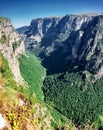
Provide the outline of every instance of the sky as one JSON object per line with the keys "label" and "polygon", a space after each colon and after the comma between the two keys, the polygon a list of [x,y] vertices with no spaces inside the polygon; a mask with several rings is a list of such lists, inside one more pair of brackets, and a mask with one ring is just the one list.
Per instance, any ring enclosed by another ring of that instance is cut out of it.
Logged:
{"label": "sky", "polygon": [[0,16],[6,17],[10,18],[15,28],[21,27],[22,26],[29,25],[32,19],[35,18],[40,18],[52,16],[63,16],[67,14],[75,14],[89,12],[103,12],[103,0],[0,0]]}

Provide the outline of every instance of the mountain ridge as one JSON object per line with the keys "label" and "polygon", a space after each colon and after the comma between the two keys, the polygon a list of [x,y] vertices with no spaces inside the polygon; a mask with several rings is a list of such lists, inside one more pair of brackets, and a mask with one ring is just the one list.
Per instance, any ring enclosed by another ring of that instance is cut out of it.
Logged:
{"label": "mountain ridge", "polygon": [[[14,129],[21,130],[25,128],[26,130],[31,129],[42,130],[40,129],[49,130],[53,129],[57,130],[59,129],[76,130],[74,129],[87,130],[87,129],[96,130],[103,126],[102,115],[103,111],[103,102],[102,98],[103,90],[102,86],[103,84],[102,80],[103,78],[101,73],[103,68],[102,69],[103,35],[103,15],[95,16],[70,16],[66,15],[66,16],[59,20],[58,18],[42,20],[33,21],[32,26],[25,33],[25,27],[22,35],[21,33],[22,39],[17,33],[8,19],[4,20],[4,19],[0,17],[0,56],[0,115],[3,120],[10,123],[10,128],[7,123],[7,125],[2,128],[7,127],[10,129]],[[23,80],[28,84],[18,84],[21,80],[17,81],[13,79],[17,75],[17,79],[21,79],[23,75]],[[26,50],[32,51],[32,54],[26,53],[23,40],[21,39],[25,40]],[[18,73],[13,73],[12,68],[15,67],[19,69]],[[37,61],[39,60],[33,56],[33,52],[40,58],[41,62]],[[45,70],[42,65],[47,69],[48,74],[45,79]],[[93,77],[97,75],[100,74],[100,77]],[[16,67],[14,63],[18,64]],[[43,102],[43,98],[45,102]],[[74,123],[76,126],[75,128]],[[43,97],[44,92],[44,98]]]}
{"label": "mountain ridge", "polygon": [[[35,19],[32,20],[30,25],[28,29],[22,36],[26,44],[25,44],[27,49],[33,52],[38,53],[37,55],[42,59],[44,66],[44,67],[48,67],[46,61],[47,63],[46,58],[49,58],[52,53],[56,51],[60,48],[62,48],[62,52],[61,53],[65,52],[66,54],[65,60],[63,65],[65,69],[65,66],[71,67],[67,65],[70,61],[71,63],[72,69],[76,66],[78,66],[78,68],[82,68],[85,70],[89,71],[93,76],[95,80],[99,78],[103,75],[101,72],[103,72],[101,63],[102,62],[102,57],[99,55],[102,55],[102,46],[103,32],[102,28],[103,24],[103,14],[102,12],[100,13],[87,13],[72,15],[65,15],[64,17],[57,19],[59,18],[49,18],[48,22],[47,18]],[[100,59],[99,57],[101,57],[101,62],[100,61],[100,60],[95,59],[96,64],[92,62],[92,57],[95,57],[97,50],[100,46],[100,51],[98,50],[98,59]],[[91,64],[94,64],[94,66],[91,66]]]}

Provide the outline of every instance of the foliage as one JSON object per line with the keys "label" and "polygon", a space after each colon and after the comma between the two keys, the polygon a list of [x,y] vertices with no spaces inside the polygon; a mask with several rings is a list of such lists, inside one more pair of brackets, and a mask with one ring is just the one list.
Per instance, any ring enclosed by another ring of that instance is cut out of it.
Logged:
{"label": "foliage", "polygon": [[[29,86],[30,87],[17,85],[13,79],[14,78],[12,73],[8,65],[8,63],[6,59],[4,59],[4,58],[0,52],[0,90],[0,112],[1,112],[5,115],[13,129],[14,130],[30,129],[31,126],[33,130],[34,129],[38,130],[38,127],[45,130],[50,130],[51,128],[51,122],[58,126],[54,128],[64,127],[66,122],[71,128],[73,124],[69,122],[68,121],[66,118],[53,109],[49,112],[47,108],[45,106],[43,102],[42,103],[38,103],[36,102],[37,98],[40,100],[43,99],[43,94],[41,88],[42,84],[46,74],[45,75],[45,70],[41,65],[39,61],[31,54],[27,53],[27,55],[21,55],[19,59],[20,61],[20,67],[23,77],[27,82]],[[20,94],[24,96],[24,101],[26,101],[26,103],[24,105],[20,106],[20,100],[21,100],[19,96]],[[2,35],[2,43],[8,42],[5,35]],[[15,50],[19,45],[19,43],[13,43],[13,48],[14,52]],[[53,119],[50,114],[51,112],[53,116]],[[27,100],[26,97],[29,97]],[[35,91],[35,95],[34,93]],[[59,117],[59,121],[58,119]]]}
{"label": "foliage", "polygon": [[15,41],[12,45],[13,49],[13,51],[17,50],[15,49],[20,46],[20,40],[18,43],[16,42]]}
{"label": "foliage", "polygon": [[99,123],[98,121],[99,126],[103,126],[103,115],[100,115],[99,118]]}
{"label": "foliage", "polygon": [[13,75],[9,67],[6,59],[5,60],[1,53],[0,52],[0,78],[3,79],[4,85],[8,88],[12,86],[13,85],[14,86],[16,84],[14,80],[13,79]]}
{"label": "foliage", "polygon": [[54,129],[58,129],[60,127],[64,128],[66,126],[70,128],[70,130],[76,130],[75,126],[74,125],[69,119],[64,116],[62,115],[64,114],[62,114],[55,109],[49,105],[46,104],[47,107],[50,112],[50,113],[53,118],[52,123],[51,121],[51,125],[52,125]]}
{"label": "foliage", "polygon": [[[45,111],[45,104],[43,102],[41,103],[44,104],[44,105],[39,105],[38,106],[37,108],[33,106],[32,113],[33,114],[35,113],[35,118],[31,119],[26,115],[25,114],[27,113],[28,115],[28,111],[26,110],[23,114],[23,110],[17,111],[16,109],[14,112],[13,108],[11,109],[11,108],[14,105],[11,105],[11,102],[13,100],[17,101],[18,98],[14,99],[16,98],[12,95],[15,95],[16,96],[15,92],[19,93],[20,91],[23,94],[29,99],[28,102],[29,103],[34,105],[37,101],[36,97],[35,99],[35,94],[33,97],[32,93],[32,89],[31,91],[30,88],[23,86],[17,86],[15,82],[13,80],[13,76],[10,70],[7,62],[3,57],[4,56],[0,55],[0,77],[1,75],[0,85],[1,83],[3,87],[6,87],[8,93],[8,89],[10,89],[11,91],[9,99],[7,95],[7,99],[9,100],[5,100],[10,104],[11,107],[8,107],[13,111],[12,112],[10,111],[8,112],[7,117],[9,120],[10,124],[13,124],[13,129],[17,129],[19,127],[20,129],[21,125],[20,127],[21,122],[22,122],[26,121],[22,118],[27,116],[31,121],[36,127],[41,124],[45,127],[45,124],[44,119],[47,118],[47,120],[51,120],[49,118],[49,111],[48,109],[50,109],[49,107]],[[58,113],[58,112],[51,108],[50,114],[53,116],[53,120],[51,121],[53,125],[53,128],[58,128],[60,126],[65,126],[66,122],[67,122],[65,118]],[[36,67],[38,71],[39,70],[41,69],[38,69],[38,64],[40,65],[39,61]],[[14,92],[11,89],[11,88],[17,90]],[[38,76],[37,79],[39,76],[39,74],[35,76]],[[0,99],[4,102],[2,103],[5,103],[2,99]],[[26,58],[30,58],[28,57],[26,56]],[[41,113],[45,113],[45,115],[43,114]],[[31,66],[30,64],[28,67]],[[33,59],[30,60],[33,61]],[[54,126],[55,124],[56,126],[56,127]],[[32,83],[33,85],[33,80]],[[2,98],[4,97],[3,95]],[[6,97],[5,95],[5,97],[4,100]],[[29,113],[31,114],[30,111]],[[25,115],[26,116],[22,116],[24,115]],[[31,116],[34,117],[33,115]],[[34,65],[36,65],[35,63]],[[33,72],[32,70],[31,72]],[[40,89],[39,91],[41,91]],[[43,109],[44,107],[44,111]],[[59,121],[58,119],[59,117]],[[46,126],[48,126],[47,124]],[[27,61],[28,63],[28,60]],[[31,65],[31,62],[30,63]],[[30,68],[29,69],[30,71]]]}
{"label": "foliage", "polygon": [[12,126],[13,130],[21,130],[25,129],[26,130],[30,129],[31,130],[31,129],[36,130],[51,130],[51,118],[49,113],[45,107],[41,104],[35,103],[36,104],[32,107],[25,106],[17,107],[15,107],[17,108],[7,112],[7,115],[6,115],[9,121]]}
{"label": "foliage", "polygon": [[28,83],[29,87],[29,89],[28,87],[30,94],[31,92],[30,97],[34,92],[39,100],[43,99],[43,93],[41,89],[42,83],[43,85],[43,81],[44,79],[46,74],[45,70],[35,56],[29,53],[26,54],[28,55],[22,55],[19,57],[20,65],[20,70],[23,77],[26,82]]}
{"label": "foliage", "polygon": [[[26,56],[22,55],[21,56],[19,59],[20,63],[20,67],[22,75],[25,80],[26,81],[27,81],[30,87],[29,88],[29,92],[33,93],[34,91],[35,93],[37,97],[37,98],[41,100],[41,99],[43,96],[41,92],[41,88],[44,76],[45,76],[45,71],[44,69],[40,64],[36,58],[32,55],[28,53],[27,54]],[[53,125],[54,123],[53,128],[58,128],[60,124],[60,126],[65,126],[65,125],[67,122],[65,118],[66,117],[64,117],[56,111],[53,108],[52,110],[51,108],[50,113],[53,117],[53,119],[56,121],[52,121],[52,123]],[[48,109],[50,109],[49,106]],[[32,121],[35,122],[35,121],[36,120]],[[37,124],[37,121],[36,122]]]}
{"label": "foliage", "polygon": [[99,116],[102,114],[103,110],[103,101],[102,99],[103,89],[102,85],[103,81],[99,82],[98,81],[94,84],[82,80],[82,76],[78,73],[64,73],[62,74],[57,74],[49,76],[45,79],[44,83],[43,88],[42,87],[45,97],[45,101],[50,105],[55,108],[64,115],[66,116],[75,123],[78,124],[82,124],[82,125],[86,123],[87,124],[95,122],[98,122]]}
{"label": "foliage", "polygon": [[[21,107],[17,107],[16,110],[14,108],[12,111],[8,111],[7,116],[7,118],[9,122],[12,126],[13,130],[17,130],[21,129],[19,130],[26,129],[27,130],[26,126],[27,127],[26,123],[27,124],[30,124],[28,123],[34,119],[32,117],[33,111],[30,110],[32,109],[25,107],[27,106],[23,106]],[[30,125],[33,126],[32,122]]]}
{"label": "foliage", "polygon": [[13,108],[17,103],[18,102],[17,93],[17,92],[12,89],[8,89],[4,90],[1,90],[0,93],[0,109],[9,109],[11,106]]}
{"label": "foliage", "polygon": [[[28,88],[21,86],[16,86],[18,85],[14,82],[12,73],[11,72],[7,62],[3,57],[1,53],[0,54],[0,88],[1,86],[0,95],[0,113],[4,113],[2,114],[5,115],[6,120],[8,121],[11,126],[13,130],[21,130],[26,129],[24,130],[33,129],[37,129],[35,130],[44,129],[51,129],[51,117],[48,110],[45,108],[45,104],[44,106],[42,101],[42,103],[38,103],[36,102],[36,98],[34,97],[30,94],[30,90]],[[27,98],[23,95],[24,92],[27,97],[28,93],[30,97],[31,96],[30,100],[26,99]],[[24,104],[20,105],[20,101],[24,102]],[[32,107],[31,102],[33,102],[33,106]],[[21,91],[22,93],[20,93]]]}
{"label": "foliage", "polygon": [[3,43],[1,44],[6,43],[7,39],[5,34],[4,33],[1,37],[0,42]]}
{"label": "foliage", "polygon": [[1,16],[0,19],[0,25],[2,22],[3,18]]}
{"label": "foliage", "polygon": [[18,46],[16,42],[12,44],[13,50],[14,52]]}
{"label": "foliage", "polygon": [[1,53],[0,52],[0,78],[2,79],[2,83],[3,82],[5,87],[8,88],[12,88],[10,87],[15,88],[13,87],[17,86],[14,80],[13,79],[13,75],[9,67],[6,59],[5,60]]}

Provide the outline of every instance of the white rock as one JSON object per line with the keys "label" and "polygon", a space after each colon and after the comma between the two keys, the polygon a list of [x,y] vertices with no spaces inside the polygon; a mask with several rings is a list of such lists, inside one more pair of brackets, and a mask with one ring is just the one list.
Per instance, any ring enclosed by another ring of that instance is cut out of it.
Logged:
{"label": "white rock", "polygon": [[0,130],[3,130],[4,128],[8,128],[8,130],[12,130],[5,119],[2,115],[1,113],[0,115]]}

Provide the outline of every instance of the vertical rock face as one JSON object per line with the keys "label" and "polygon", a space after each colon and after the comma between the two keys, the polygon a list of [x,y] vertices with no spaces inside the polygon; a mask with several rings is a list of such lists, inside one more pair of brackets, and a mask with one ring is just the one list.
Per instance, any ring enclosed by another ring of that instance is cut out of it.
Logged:
{"label": "vertical rock face", "polygon": [[[26,45],[27,49],[36,53],[38,52],[38,56],[43,59],[43,65],[47,67],[45,64],[50,64],[46,62],[51,61],[52,61],[53,57],[53,55],[55,55],[54,57],[58,57],[59,62],[61,59],[61,54],[66,56],[62,57],[64,61],[63,67],[67,70],[69,68],[73,69],[76,65],[81,70],[86,70],[90,72],[91,74],[95,75],[96,79],[101,77],[103,74],[103,57],[102,59],[103,51],[103,13],[86,13],[88,14],[71,15],[67,15],[63,17],[59,18],[52,18],[36,19],[32,20],[31,24],[29,28],[25,33]],[[35,37],[39,37],[40,39],[38,40],[37,41]],[[31,39],[31,36],[33,39],[33,36],[35,40]],[[62,52],[58,54],[59,50]],[[65,68],[66,65],[67,68]],[[49,59],[48,61],[46,60]]]}
{"label": "vertical rock face", "polygon": [[17,58],[18,58],[19,54],[23,54],[25,51],[24,43],[23,42],[20,38],[19,34],[16,32],[11,23],[9,19],[7,18],[2,18],[1,16],[0,20],[1,18],[0,27],[0,51],[4,57],[5,58],[6,58],[9,64],[9,66],[11,69],[11,70],[14,75],[14,79],[17,83],[21,83],[22,82],[22,78],[20,74],[19,65]]}
{"label": "vertical rock face", "polygon": [[50,17],[46,18],[43,19],[41,18],[35,19],[33,19],[28,30],[28,32],[27,30],[25,34],[28,35],[26,36],[37,41],[41,41],[41,39],[44,35],[48,35],[52,33],[53,30],[56,26],[60,20],[62,18],[58,17]]}

